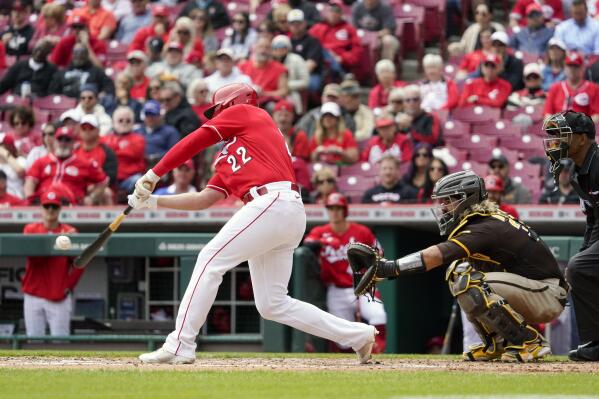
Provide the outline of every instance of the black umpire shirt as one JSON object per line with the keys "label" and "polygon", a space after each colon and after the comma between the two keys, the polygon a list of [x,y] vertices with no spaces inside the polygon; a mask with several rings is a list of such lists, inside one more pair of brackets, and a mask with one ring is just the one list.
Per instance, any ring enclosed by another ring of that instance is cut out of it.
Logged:
{"label": "black umpire shirt", "polygon": [[599,160],[597,144],[593,144],[588,151],[584,161],[581,167],[575,166],[573,174],[571,178],[571,184],[580,197],[581,205],[586,216],[586,227],[582,250],[587,248],[599,239]]}
{"label": "black umpire shirt", "polygon": [[467,215],[451,233],[446,241],[438,245],[446,264],[459,259],[467,259],[473,267],[484,272],[504,272],[513,273],[534,280],[540,280],[550,278],[556,278],[563,282],[564,278],[553,255],[548,247],[531,228],[504,212],[498,211],[489,214],[475,213]]}

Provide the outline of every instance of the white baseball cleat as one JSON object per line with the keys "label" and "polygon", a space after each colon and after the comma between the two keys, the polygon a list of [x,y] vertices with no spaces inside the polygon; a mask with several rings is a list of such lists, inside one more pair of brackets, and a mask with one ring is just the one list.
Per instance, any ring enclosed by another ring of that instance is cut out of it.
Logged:
{"label": "white baseball cleat", "polygon": [[374,332],[372,338],[372,340],[367,343],[359,349],[356,352],[360,364],[365,364],[369,363],[372,358],[371,354],[375,341],[375,336],[379,334],[379,331],[375,328],[373,326]]}
{"label": "white baseball cleat", "polygon": [[158,349],[158,350],[140,355],[139,358],[143,363],[164,364],[191,364],[195,362],[195,358],[191,358],[173,354],[167,351],[163,348]]}

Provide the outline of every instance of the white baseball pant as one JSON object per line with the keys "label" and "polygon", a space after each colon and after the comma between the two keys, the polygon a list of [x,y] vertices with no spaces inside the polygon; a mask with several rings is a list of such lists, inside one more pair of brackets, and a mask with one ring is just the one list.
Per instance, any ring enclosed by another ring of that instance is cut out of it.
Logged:
{"label": "white baseball pant", "polygon": [[50,335],[55,336],[65,336],[70,334],[70,322],[72,306],[72,302],[70,293],[63,301],[50,301],[46,299],[24,293],[24,316],[27,336],[41,336],[46,334],[46,322],[50,328]]}
{"label": "white baseball pant", "polygon": [[169,352],[186,357],[195,357],[196,337],[214,301],[220,284],[225,273],[244,261],[248,260],[256,306],[263,318],[285,324],[311,334],[357,349],[373,339],[374,327],[341,319],[323,311],[312,305],[292,298],[288,294],[287,288],[292,269],[293,252],[300,242],[306,228],[306,217],[303,204],[298,193],[289,189],[289,182],[267,184],[269,192],[252,200],[235,214],[200,252],[190,281],[180,305],[176,321],[176,328],[167,338],[163,348]]}

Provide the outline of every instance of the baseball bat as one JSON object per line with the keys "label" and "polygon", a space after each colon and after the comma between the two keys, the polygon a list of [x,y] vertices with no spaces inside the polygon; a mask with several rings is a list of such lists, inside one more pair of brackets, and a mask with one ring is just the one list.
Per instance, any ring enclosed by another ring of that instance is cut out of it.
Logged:
{"label": "baseball bat", "polygon": [[445,334],[443,344],[441,351],[442,354],[450,354],[450,349],[451,341],[456,320],[459,312],[459,308],[457,300],[454,300],[452,307],[449,321],[446,333]]}

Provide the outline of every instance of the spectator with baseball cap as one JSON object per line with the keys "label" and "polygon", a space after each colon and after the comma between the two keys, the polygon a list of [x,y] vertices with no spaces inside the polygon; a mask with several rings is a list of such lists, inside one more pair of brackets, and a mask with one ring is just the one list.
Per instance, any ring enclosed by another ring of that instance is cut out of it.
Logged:
{"label": "spectator with baseball cap", "polygon": [[152,13],[148,6],[148,0],[133,0],[131,3],[131,12],[126,14],[119,20],[118,29],[115,35],[115,39],[120,43],[127,44],[127,45],[131,43],[137,31],[152,24]]}
{"label": "spectator with baseball cap", "polygon": [[516,209],[510,205],[502,203],[502,198],[504,194],[504,184],[503,180],[500,176],[491,174],[484,178],[484,182],[488,195],[488,199],[498,205],[500,210],[512,216],[517,219],[519,219],[519,215]]}
{"label": "spectator with baseball cap", "polygon": [[29,169],[34,162],[38,159],[46,155],[51,152],[54,146],[55,142],[55,133],[57,129],[57,125],[53,123],[45,123],[41,126],[42,144],[32,148],[27,156],[25,163],[25,170]]}
{"label": "spectator with baseball cap", "polygon": [[368,99],[368,105],[371,109],[382,108],[388,104],[388,99],[390,91],[394,88],[398,87],[402,87],[406,85],[406,83],[397,79],[395,64],[391,60],[383,59],[377,62],[375,66],[375,73],[378,83],[370,91]]}
{"label": "spectator with baseball cap", "polygon": [[294,105],[290,102],[286,100],[280,100],[274,105],[273,118],[277,126],[284,136],[288,147],[291,151],[291,155],[295,157],[301,158],[309,162],[310,158],[310,150],[308,138],[305,132],[293,127],[293,123],[295,114],[294,109]]}
{"label": "spectator with baseball cap", "polygon": [[202,125],[208,120],[205,115],[204,112],[213,105],[211,102],[211,98],[209,89],[205,79],[199,78],[193,81],[188,87],[186,93],[187,99],[193,111],[200,120]]}
{"label": "spectator with baseball cap", "polygon": [[177,80],[185,87],[189,85],[194,79],[203,77],[203,73],[193,65],[184,62],[184,48],[182,43],[172,41],[167,44],[164,59],[165,60],[154,63],[147,68],[146,75],[151,78],[156,77],[171,77]]}
{"label": "spectator with baseball cap", "polygon": [[11,134],[2,132],[0,135],[0,171],[3,171],[7,177],[7,187],[8,193],[19,198],[23,198],[23,175],[25,171],[22,165],[23,161],[22,157],[19,157],[16,149],[14,136]]}
{"label": "spectator with baseball cap", "polygon": [[385,153],[377,162],[379,170],[379,183],[365,192],[360,203],[385,205],[398,204],[402,202],[411,201],[416,198],[416,193],[413,188],[403,183],[400,174],[400,168],[401,162],[399,158],[390,153]]}
{"label": "spectator with baseball cap", "polygon": [[467,106],[484,105],[497,108],[502,108],[505,104],[512,90],[511,86],[509,82],[499,77],[498,69],[500,68],[500,61],[496,54],[488,54],[481,63],[481,67],[482,77],[475,78],[465,84],[458,106]]}
{"label": "spectator with baseball cap", "polygon": [[451,110],[457,106],[459,99],[458,89],[456,83],[452,80],[444,77],[443,68],[444,63],[442,57],[436,54],[426,54],[423,59],[423,64],[425,79],[419,84],[422,98],[421,108],[431,112],[443,109],[446,110]]}
{"label": "spectator with baseball cap", "polygon": [[194,9],[199,9],[206,12],[213,29],[218,29],[229,26],[231,22],[227,10],[221,1],[217,0],[205,0],[201,1],[197,0],[188,0],[178,16],[189,16]]}
{"label": "spectator with baseball cap", "polygon": [[489,174],[500,177],[502,180],[504,190],[502,200],[504,203],[511,204],[530,204],[532,201],[532,196],[530,192],[519,183],[509,177],[510,167],[508,159],[502,154],[494,154],[488,163]]}
{"label": "spectator with baseball cap", "polygon": [[[80,144],[75,151],[75,155],[81,158],[95,161],[98,166],[102,169],[109,179],[109,187],[115,186],[117,181],[117,173],[118,163],[115,152],[106,144],[101,142],[100,136],[99,123],[95,115],[88,114],[83,116],[80,122],[79,132]],[[112,199],[110,194],[105,196],[96,198],[95,200]],[[102,201],[104,205],[107,205],[106,201]],[[107,187],[107,191],[110,189]]]}
{"label": "spectator with baseball cap", "polygon": [[304,13],[299,9],[293,9],[287,15],[287,20],[293,52],[299,55],[305,60],[310,76],[310,81],[308,90],[311,92],[318,92],[322,86],[324,58],[323,47],[319,40],[310,35],[307,30],[308,24],[305,19]]}
{"label": "spectator with baseball cap", "polygon": [[160,99],[161,107],[164,111],[164,120],[166,124],[174,127],[179,133],[183,137],[200,127],[200,121],[191,107],[180,84],[175,81],[171,81],[165,83],[160,90]]}
{"label": "spectator with baseball cap", "polygon": [[586,0],[573,0],[571,4],[570,13],[572,17],[560,23],[555,30],[555,37],[561,40],[566,46],[568,50],[575,50],[580,52],[586,56],[599,53],[599,22],[595,20],[588,15],[588,8]]}
{"label": "spectator with baseball cap", "polygon": [[565,80],[565,61],[567,49],[564,43],[560,40],[554,37],[548,41],[547,60],[542,70],[543,86],[544,91],[548,91],[554,83]]}
{"label": "spectator with baseball cap", "polygon": [[561,0],[545,0],[542,2],[537,2],[533,0],[516,0],[513,8],[509,16],[509,23],[511,27],[519,26],[523,27],[527,26],[531,5],[534,5],[541,13],[546,20],[552,24],[561,22],[564,18],[564,12]]}
{"label": "spectator with baseball cap", "polygon": [[0,168],[0,208],[5,208],[15,206],[20,206],[25,205],[24,201],[20,198],[7,192],[7,174]]}
{"label": "spectator with baseball cap", "polygon": [[299,114],[303,113],[304,102],[302,96],[309,86],[309,74],[306,62],[301,56],[295,53],[291,52],[292,46],[289,37],[285,35],[278,35],[271,41],[272,55],[274,60],[279,62],[284,65],[288,72],[288,80],[287,84],[289,88],[288,98],[293,102],[297,113]]}
{"label": "spectator with baseball cap", "polygon": [[112,120],[102,105],[98,103],[98,87],[94,84],[86,84],[81,87],[78,104],[71,115],[66,115],[68,111],[65,112],[64,116],[76,120],[77,124],[79,123],[84,115],[92,114],[96,117],[99,124],[100,131],[100,135],[105,136],[112,128]]}
{"label": "spectator with baseball cap", "polygon": [[412,144],[408,136],[400,133],[392,115],[387,113],[381,113],[378,117],[375,125],[377,134],[369,140],[361,154],[361,161],[375,164],[381,160],[383,156],[389,154],[401,161],[405,162],[410,160],[412,156]]}
{"label": "spectator with baseball cap", "polygon": [[[23,301],[23,306],[26,334],[32,336],[41,336],[46,335],[46,327],[48,324],[51,336],[65,336],[70,335],[70,320],[72,309],[72,293],[85,269],[73,267],[72,258],[67,256],[46,256],[42,257],[27,257],[25,271],[22,281]],[[64,192],[65,188],[61,186],[51,186],[41,194],[41,207],[42,221],[28,224],[23,228],[23,234],[76,234],[77,230],[73,226],[59,222],[60,214],[63,203],[68,204],[70,195]]]}
{"label": "spectator with baseball cap", "polygon": [[172,171],[173,181],[171,185],[157,189],[154,195],[170,195],[186,193],[195,193],[197,190],[192,183],[195,176],[195,169],[193,160],[189,159]]}
{"label": "spectator with baseball cap", "polygon": [[169,23],[170,13],[168,7],[162,4],[155,4],[151,6],[152,18],[151,23],[139,29],[134,35],[128,49],[129,52],[136,50],[146,51],[146,46],[150,45],[151,40],[155,38],[161,40],[163,44],[168,42],[168,34],[170,30],[170,21]]}
{"label": "spectator with baseball cap", "polygon": [[28,0],[16,0],[12,1],[9,25],[0,35],[6,49],[6,54],[8,55],[17,57],[29,54],[29,42],[33,36],[34,32],[34,29],[30,23],[30,16],[32,8],[32,3]]}
{"label": "spectator with baseball cap", "polygon": [[205,79],[210,93],[213,93],[220,88],[226,85],[234,83],[241,83],[252,84],[252,81],[249,76],[240,71],[238,67],[235,64],[233,50],[226,48],[221,48],[216,53],[216,70]]}
{"label": "spectator with baseball cap", "polygon": [[565,70],[566,80],[554,83],[549,90],[544,110],[545,116],[563,111],[571,110],[584,113],[592,118],[594,122],[599,122],[599,86],[589,81],[584,78],[584,60],[582,54],[572,51],[567,54],[565,62]]}
{"label": "spectator with baseball cap", "polygon": [[400,44],[396,36],[396,32],[397,26],[393,11],[389,5],[381,0],[367,0],[354,3],[352,7],[352,23],[355,28],[373,32],[377,32],[379,40],[379,47],[381,50],[381,58],[387,60],[394,61],[397,53],[400,47]]}
{"label": "spectator with baseball cap", "polygon": [[56,66],[48,61],[48,57],[53,47],[51,40],[41,39],[35,46],[32,51],[32,56],[28,59],[18,61],[11,66],[6,72],[0,81],[0,94],[10,91],[15,94],[25,98],[30,96],[43,97],[48,95],[48,90],[53,76],[57,70]]}
{"label": "spectator with baseball cap", "polygon": [[60,127],[55,134],[55,144],[51,153],[35,161],[31,167],[27,170],[24,188],[25,196],[30,203],[35,203],[39,201],[41,195],[47,191],[53,184],[60,183],[64,185],[78,203],[89,205],[100,202],[108,183],[108,178],[101,168],[94,160],[83,158],[74,154],[75,134],[72,129],[65,127]]}
{"label": "spectator with baseball cap", "polygon": [[530,63],[525,66],[523,75],[525,84],[525,88],[521,90],[512,93],[508,99],[508,104],[514,106],[519,107],[543,105],[545,103],[546,93],[542,87],[542,77],[541,66],[537,63]]}
{"label": "spectator with baseball cap", "polygon": [[[71,64],[77,44],[81,45],[86,51],[88,59],[96,66],[101,68],[107,52],[107,47],[105,41],[99,39],[89,34],[88,27],[89,20],[85,15],[69,16],[69,29],[67,35],[63,37],[54,48],[49,58],[50,62],[60,68],[65,68]],[[81,51],[81,47],[77,47],[77,51]]]}
{"label": "spectator with baseball cap", "polygon": [[338,104],[333,102],[327,102],[322,105],[320,111],[320,119],[310,143],[310,148],[311,156],[313,161],[335,164],[339,163],[346,164],[350,164],[354,163],[358,160],[359,156],[357,144],[351,132],[345,126],[341,118],[341,110]]}
{"label": "spectator with baseball cap", "polygon": [[574,189],[571,183],[571,180],[573,164],[569,159],[559,161],[563,166],[559,175],[557,188],[553,184],[549,187],[546,186],[544,191],[539,200],[539,204],[555,204],[559,205],[566,204],[580,204],[580,198]]}
{"label": "spectator with baseball cap", "polygon": [[175,128],[164,123],[162,119],[160,105],[157,101],[149,100],[144,105],[141,113],[143,124],[135,132],[141,134],[145,140],[145,156],[149,164],[153,165],[171,148],[182,138]]}
{"label": "spectator with baseball cap", "polygon": [[[321,13],[315,6],[312,2],[305,0],[287,0],[285,1],[276,1],[273,3],[279,3],[287,5],[293,10],[298,10],[302,12],[309,28],[315,24],[321,21]],[[274,16],[271,11],[266,17],[270,20],[274,20]]]}
{"label": "spectator with baseball cap", "polygon": [[[320,118],[321,107],[319,106],[313,108],[304,114],[295,125],[297,129],[302,130],[307,134],[308,138],[312,138],[317,125],[319,124]],[[323,88],[320,100],[322,104],[329,102],[340,104],[341,89],[339,84],[335,83],[329,83]],[[345,125],[352,133],[355,129],[355,123],[352,117],[341,108],[342,118]]]}
{"label": "spectator with baseball cap", "polygon": [[133,85],[130,91],[131,98],[141,102],[145,101],[150,80],[146,75],[146,71],[148,63],[148,57],[143,51],[137,50],[127,53],[127,61],[128,63],[125,71],[129,73],[133,79]]}
{"label": "spectator with baseball cap", "polygon": [[523,88],[522,73],[523,75],[523,64],[521,60],[517,58],[508,51],[509,38],[506,32],[496,32],[491,35],[492,49],[493,53],[498,57],[499,61],[499,70],[498,68],[499,77],[509,82],[511,86],[511,90],[518,90]]}
{"label": "spectator with baseball cap", "polygon": [[361,103],[361,89],[358,81],[354,80],[352,75],[348,74],[345,79],[340,85],[340,92],[339,103],[345,112],[352,117],[356,128],[353,131],[354,136],[357,141],[361,141],[368,140],[372,135],[375,123],[374,122],[374,115],[371,109],[367,106]]}
{"label": "spectator with baseball cap", "polygon": [[554,34],[554,30],[545,25],[545,19],[541,6],[535,2],[531,2],[526,8],[526,26],[513,35],[510,40],[510,48],[539,56],[543,55],[547,48],[547,44]]}
{"label": "spectator with baseball cap", "polygon": [[88,20],[89,33],[93,37],[95,37],[100,40],[108,40],[113,34],[117,27],[117,20],[113,14],[113,13],[107,10],[102,7],[102,0],[88,0],[87,5],[83,7],[75,8],[72,13],[72,17],[81,16],[85,16]]}

